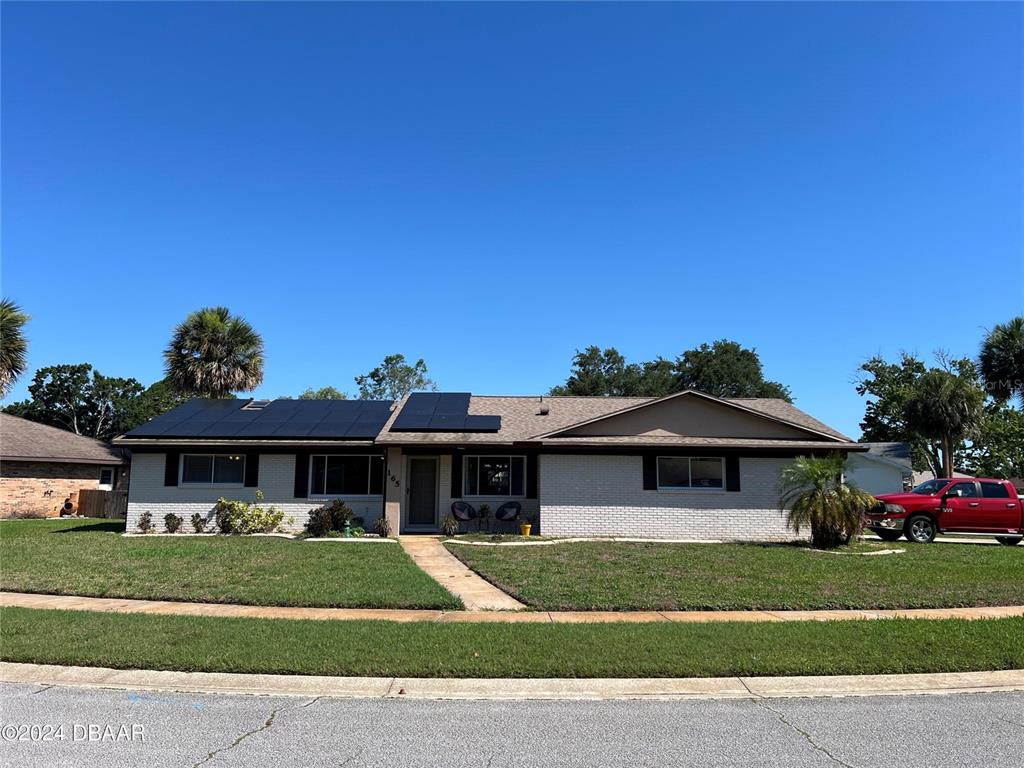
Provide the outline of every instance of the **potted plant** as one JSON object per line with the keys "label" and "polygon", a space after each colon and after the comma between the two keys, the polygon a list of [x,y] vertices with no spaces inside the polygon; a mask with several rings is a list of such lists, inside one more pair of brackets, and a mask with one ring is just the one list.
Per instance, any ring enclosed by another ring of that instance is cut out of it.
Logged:
{"label": "potted plant", "polygon": [[521,536],[528,537],[531,535],[533,520],[534,520],[532,516],[525,516],[519,526]]}
{"label": "potted plant", "polygon": [[[484,523],[488,521],[490,514],[490,505],[485,502],[480,505],[478,512],[478,532],[483,528]],[[487,528],[490,529],[489,523]]]}

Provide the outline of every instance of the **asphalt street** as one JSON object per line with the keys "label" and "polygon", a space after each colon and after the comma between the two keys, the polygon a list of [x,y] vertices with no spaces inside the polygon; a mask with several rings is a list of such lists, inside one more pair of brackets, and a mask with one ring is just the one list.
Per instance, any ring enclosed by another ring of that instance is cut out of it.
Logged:
{"label": "asphalt street", "polygon": [[0,684],[0,757],[3,765],[25,768],[60,766],[273,766],[277,768],[296,766],[603,766],[769,766],[787,768],[810,766],[902,767],[973,766],[1020,768],[1024,763],[1024,693],[1006,693],[862,698],[657,701],[523,701],[507,702],[308,698],[172,694]]}

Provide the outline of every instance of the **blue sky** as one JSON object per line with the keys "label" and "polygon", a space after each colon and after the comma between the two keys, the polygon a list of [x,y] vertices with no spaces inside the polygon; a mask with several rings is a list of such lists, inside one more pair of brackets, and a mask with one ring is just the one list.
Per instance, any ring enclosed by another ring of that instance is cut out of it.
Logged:
{"label": "blue sky", "polygon": [[162,351],[175,324],[200,305],[225,304],[254,324],[267,341],[264,397],[330,384],[354,393],[353,379],[393,351],[424,358],[442,389],[534,394],[564,380],[577,346],[615,346],[632,361],[667,356],[724,336],[759,349],[768,376],[791,386],[797,405],[856,437],[864,406],[850,383],[863,359],[880,352],[975,354],[984,329],[1024,310],[1024,143],[1022,35],[1024,10],[1020,4],[569,4],[4,4],[2,11],[2,290],[32,314],[30,371],[9,399],[21,399],[36,367],[89,361],[107,375],[133,376],[148,384],[162,376]]}

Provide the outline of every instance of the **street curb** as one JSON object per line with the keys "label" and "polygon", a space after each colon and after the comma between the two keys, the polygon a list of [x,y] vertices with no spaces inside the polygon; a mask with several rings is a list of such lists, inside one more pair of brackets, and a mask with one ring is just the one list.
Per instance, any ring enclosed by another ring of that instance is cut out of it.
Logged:
{"label": "street curb", "polygon": [[736,699],[916,695],[1024,691],[1024,670],[896,675],[613,679],[542,679],[373,678],[129,670],[0,662],[0,682],[78,688],[152,691],[200,694],[227,694],[345,698],[507,700],[640,700]]}

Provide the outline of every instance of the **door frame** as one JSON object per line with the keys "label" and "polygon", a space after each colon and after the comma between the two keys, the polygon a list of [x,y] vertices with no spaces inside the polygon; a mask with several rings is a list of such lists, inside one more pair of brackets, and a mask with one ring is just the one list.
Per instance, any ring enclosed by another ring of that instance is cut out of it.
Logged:
{"label": "door frame", "polygon": [[[404,472],[405,478],[405,492],[402,501],[402,532],[417,533],[431,533],[439,531],[440,485],[440,457],[436,455],[412,455],[406,457]],[[409,515],[411,504],[412,485],[411,480],[411,465],[414,460],[421,460],[432,461],[434,465],[434,520],[432,524],[417,524],[409,522]]]}

